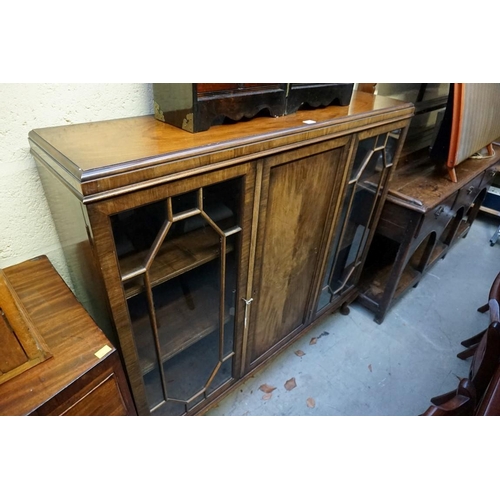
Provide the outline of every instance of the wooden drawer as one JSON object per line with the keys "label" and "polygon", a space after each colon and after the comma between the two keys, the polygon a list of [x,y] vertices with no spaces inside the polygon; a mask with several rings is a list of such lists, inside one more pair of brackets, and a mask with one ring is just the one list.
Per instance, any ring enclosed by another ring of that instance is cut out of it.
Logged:
{"label": "wooden drawer", "polygon": [[71,416],[123,416],[127,415],[118,387],[115,376],[112,374],[100,384],[85,395],[72,406],[65,411],[60,415]]}
{"label": "wooden drawer", "polygon": [[462,206],[467,210],[474,202],[474,201],[486,183],[487,184],[489,179],[490,182],[493,176],[487,171],[473,179],[461,188],[458,193],[454,208],[457,212]]}
{"label": "wooden drawer", "polygon": [[377,233],[390,239],[400,243],[402,241],[410,223],[416,219],[423,216],[420,214],[409,209],[390,202],[391,201],[386,201],[377,228]]}
{"label": "wooden drawer", "polygon": [[444,200],[437,206],[428,212],[425,216],[419,229],[416,234],[416,239],[420,239],[426,236],[432,232],[436,232],[438,238],[448,224],[454,217],[456,213],[454,209],[455,201],[457,197],[457,193],[454,193]]}
{"label": "wooden drawer", "polygon": [[113,351],[97,366],[82,376],[62,392],[56,395],[50,400],[30,415],[40,416],[123,416],[136,414],[128,390],[122,390],[127,384],[121,368],[117,351]]}

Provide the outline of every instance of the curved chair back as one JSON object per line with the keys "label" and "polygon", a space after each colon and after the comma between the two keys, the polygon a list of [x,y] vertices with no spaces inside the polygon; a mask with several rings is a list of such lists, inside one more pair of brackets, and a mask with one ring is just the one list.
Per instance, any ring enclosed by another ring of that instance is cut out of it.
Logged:
{"label": "curved chair back", "polygon": [[[478,400],[481,399],[489,383],[499,364],[500,356],[500,321],[493,321],[488,327],[479,344],[473,356],[469,372],[469,378],[475,387]],[[494,310],[498,316],[499,304],[494,300],[490,300],[490,311]]]}

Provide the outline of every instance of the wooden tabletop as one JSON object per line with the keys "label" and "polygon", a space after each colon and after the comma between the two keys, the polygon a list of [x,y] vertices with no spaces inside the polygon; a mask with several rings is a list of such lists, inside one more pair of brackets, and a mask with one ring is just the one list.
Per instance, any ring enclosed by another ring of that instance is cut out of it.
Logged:
{"label": "wooden tabletop", "polygon": [[[450,180],[446,169],[437,169],[435,163],[425,154],[418,156],[411,156],[405,159],[401,159],[391,181],[387,201],[405,206],[419,212],[425,212],[432,209],[487,169],[500,161],[500,146],[494,145],[495,154],[494,158],[480,159],[468,159],[456,167],[458,182],[454,183]],[[409,200],[414,199],[417,203]]]}
{"label": "wooden tabletop", "polygon": [[84,373],[99,363],[100,359],[94,354],[106,345],[112,348],[102,359],[111,354],[115,350],[55,270],[45,255],[2,270],[19,297],[34,325],[45,341],[53,356],[18,376],[0,385],[0,415],[9,415],[13,416],[29,414],[62,390]]}

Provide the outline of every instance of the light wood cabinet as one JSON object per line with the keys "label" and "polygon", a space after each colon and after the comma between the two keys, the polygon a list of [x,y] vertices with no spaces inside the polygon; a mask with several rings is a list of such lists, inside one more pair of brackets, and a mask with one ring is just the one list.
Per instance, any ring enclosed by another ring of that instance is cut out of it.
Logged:
{"label": "light wood cabinet", "polygon": [[[256,118],[252,121],[212,127],[209,131],[191,134],[149,116],[31,131],[30,142],[69,266],[81,288],[82,301],[121,351],[139,415],[198,414],[300,335],[321,315],[345,307],[357,297],[356,285],[366,253],[413,110],[413,105],[357,92],[348,107],[332,106],[277,118]],[[334,282],[340,278],[343,284],[338,291]]]}
{"label": "light wood cabinet", "polygon": [[[44,359],[20,371],[15,368],[9,372],[13,377],[0,379],[0,416],[58,416],[132,416],[137,414],[132,399],[118,351],[110,345],[109,341],[77,300],[46,257],[42,256],[4,269],[1,275],[1,282],[9,292],[0,296],[0,310],[5,329],[21,337],[26,326],[28,334],[36,334],[35,343],[43,346],[47,354]],[[0,353],[2,361],[12,360],[12,344],[0,343]],[[16,309],[22,320],[17,319]],[[11,302],[16,308],[10,307]]]}

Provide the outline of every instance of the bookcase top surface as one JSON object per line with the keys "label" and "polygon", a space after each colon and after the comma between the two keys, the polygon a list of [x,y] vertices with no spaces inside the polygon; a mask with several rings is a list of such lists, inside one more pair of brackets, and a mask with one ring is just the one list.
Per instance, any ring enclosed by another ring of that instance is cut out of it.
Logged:
{"label": "bookcase top surface", "polygon": [[[272,152],[272,148],[335,134],[341,135],[382,123],[412,117],[414,108],[412,104],[362,92],[355,92],[349,106],[332,106],[311,110],[302,110],[290,115],[279,117],[257,117],[248,121],[214,126],[204,132],[190,133],[155,119],[152,115],[61,126],[32,130],[29,135],[32,152],[43,158],[63,178],[69,178],[73,186],[162,164],[181,161],[185,159],[203,156],[213,162],[226,158],[229,150],[234,158],[266,151]],[[94,186],[93,193],[102,188]]]}

